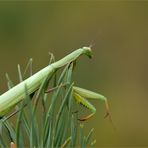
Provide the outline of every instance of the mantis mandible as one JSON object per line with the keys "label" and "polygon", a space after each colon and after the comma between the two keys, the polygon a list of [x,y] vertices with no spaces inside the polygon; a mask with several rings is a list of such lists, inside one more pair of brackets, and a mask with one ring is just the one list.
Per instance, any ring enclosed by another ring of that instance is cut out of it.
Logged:
{"label": "mantis mandible", "polygon": [[[41,84],[45,77],[46,77],[51,73],[52,73],[58,69],[70,63],[76,61],[79,56],[84,54],[91,58],[92,56],[92,52],[90,47],[83,47],[76,50],[70,54],[66,56],[62,59],[49,65],[33,75],[15,86],[0,96],[0,117],[2,117],[6,115],[11,109],[25,98],[25,88],[27,85],[27,90],[29,95],[38,90]],[[79,120],[84,121],[88,119],[94,115],[96,111],[95,107],[86,100],[85,98],[92,99],[99,99],[105,101],[107,111],[107,115],[109,115],[109,109],[107,101],[107,99],[103,96],[97,93],[95,93],[91,91],[77,87],[74,86],[73,89],[73,95],[76,101],[80,104],[81,104],[93,112],[89,115]]]}

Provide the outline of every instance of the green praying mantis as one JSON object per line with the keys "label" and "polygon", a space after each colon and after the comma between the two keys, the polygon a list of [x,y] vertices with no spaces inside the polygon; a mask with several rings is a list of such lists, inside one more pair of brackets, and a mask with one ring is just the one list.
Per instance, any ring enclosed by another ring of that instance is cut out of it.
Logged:
{"label": "green praying mantis", "polygon": [[[0,117],[2,117],[4,116],[11,111],[12,107],[13,108],[20,102],[25,98],[25,88],[27,85],[27,91],[29,95],[38,90],[44,79],[46,77],[50,74],[53,73],[60,68],[72,62],[76,61],[78,57],[82,55],[87,55],[90,59],[92,56],[92,51],[90,47],[83,47],[76,50],[70,54],[66,56],[62,59],[49,65],[33,75],[28,78],[15,86],[0,96]],[[89,103],[87,99],[96,99],[101,100],[105,102],[106,110],[106,116],[109,115],[109,108],[107,98],[102,95],[99,94],[85,89],[74,86],[73,89],[73,97],[76,101],[77,103],[81,104],[91,111],[92,113],[87,116],[80,119],[78,120],[83,121],[84,121],[90,118],[95,114],[96,110],[94,106],[90,103]]]}

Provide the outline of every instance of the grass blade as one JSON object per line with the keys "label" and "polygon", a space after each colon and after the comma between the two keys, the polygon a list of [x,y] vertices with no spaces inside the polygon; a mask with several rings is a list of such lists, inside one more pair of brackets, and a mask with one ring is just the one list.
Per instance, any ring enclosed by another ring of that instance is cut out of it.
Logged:
{"label": "grass blade", "polygon": [[33,73],[32,70],[33,72],[32,67],[33,60],[34,59],[30,58],[27,64],[23,74],[23,78],[24,78],[28,70],[29,70],[29,74],[31,77]]}
{"label": "grass blade", "polygon": [[5,77],[6,75],[8,89],[11,89],[14,85],[9,76],[7,72],[6,74]]}
{"label": "grass blade", "polygon": [[20,65],[18,63],[18,69],[19,81],[22,82],[23,80],[22,74],[21,71]]}
{"label": "grass blade", "polygon": [[85,145],[87,146],[89,143],[91,137],[94,130],[94,128],[92,128],[88,134],[86,138],[86,142]]}
{"label": "grass blade", "polygon": [[75,121],[74,116],[75,115],[72,115],[71,122],[71,145],[69,146],[74,147],[76,147],[76,142],[77,130]]}

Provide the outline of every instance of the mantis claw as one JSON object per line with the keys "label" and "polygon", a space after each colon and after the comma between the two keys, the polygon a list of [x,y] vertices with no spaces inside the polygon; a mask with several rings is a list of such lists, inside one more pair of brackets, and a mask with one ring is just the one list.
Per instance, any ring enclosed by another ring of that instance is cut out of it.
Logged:
{"label": "mantis claw", "polygon": [[93,118],[94,113],[91,114],[85,117],[77,119],[80,121],[86,121],[90,119],[92,116]]}

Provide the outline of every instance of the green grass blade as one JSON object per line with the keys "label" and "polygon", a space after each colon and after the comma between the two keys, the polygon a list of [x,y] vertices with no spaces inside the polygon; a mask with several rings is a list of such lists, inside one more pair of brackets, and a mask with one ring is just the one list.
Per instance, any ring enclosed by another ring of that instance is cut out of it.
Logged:
{"label": "green grass blade", "polygon": [[85,142],[86,146],[90,143],[89,142],[91,137],[94,130],[94,128],[92,128],[88,134],[86,138],[86,144]]}
{"label": "green grass blade", "polygon": [[19,81],[22,82],[23,80],[21,69],[19,63],[18,65],[18,69]]}
{"label": "green grass blade", "polygon": [[[67,105],[66,103],[67,101],[70,97],[72,90],[73,84],[71,84],[68,89],[63,100],[61,106],[60,104],[60,108],[58,112],[56,117],[55,130],[56,130],[55,135],[56,146],[60,146],[62,141],[63,140],[61,140],[64,134],[64,130],[63,132],[65,126],[63,125],[66,125],[65,121],[66,121],[65,117],[67,117],[66,115],[67,109]],[[66,113],[65,111],[66,109]],[[62,136],[61,134],[62,132]]]}
{"label": "green grass blade", "polygon": [[49,122],[49,125],[47,131],[48,131],[48,135],[46,139],[47,139],[45,143],[46,143],[46,148],[50,148],[52,145],[52,141],[51,143],[52,137],[51,139],[52,133],[52,118]]}
{"label": "green grass blade", "polygon": [[55,125],[58,125],[58,122],[61,117],[60,117],[63,110],[65,106],[67,101],[70,97],[72,91],[73,83],[69,86],[69,87],[65,96],[63,100],[61,105],[60,106],[59,113],[58,111],[57,118],[57,124]]}
{"label": "green grass blade", "polygon": [[75,123],[75,119],[73,114],[72,116],[71,121],[71,145],[69,146],[74,147],[76,147],[76,143],[77,133],[77,123]]}
{"label": "green grass blade", "polygon": [[35,113],[38,105],[39,99],[40,97],[41,99],[41,96],[45,91],[47,88],[48,84],[52,77],[53,77],[54,73],[49,74],[46,78],[45,77],[40,87],[39,88],[39,89],[36,96],[33,110],[35,110],[33,112]]}
{"label": "green grass blade", "polygon": [[[16,141],[16,135],[15,130],[11,122],[6,120],[3,122],[3,123],[7,129],[9,131],[10,135],[12,141],[10,141],[15,143]],[[5,119],[5,118],[4,117],[4,119]]]}
{"label": "green grass blade", "polygon": [[54,57],[53,53],[49,52],[50,59],[49,64],[51,64],[55,62],[55,55]]}
{"label": "green grass blade", "polygon": [[4,140],[3,141],[3,136],[1,134],[0,132],[0,147],[4,148],[2,147],[8,147],[8,144],[7,146]]}
{"label": "green grass blade", "polygon": [[30,132],[30,127],[29,122],[26,116],[25,112],[23,112],[22,119],[23,126],[26,133],[29,138]]}
{"label": "green grass blade", "polygon": [[23,78],[24,78],[28,70],[29,70],[29,74],[31,77],[33,73],[32,70],[33,72],[32,67],[33,60],[34,59],[30,58],[27,64],[23,74]]}
{"label": "green grass blade", "polygon": [[92,141],[90,146],[93,147],[95,147],[96,141],[97,140],[94,140]]}
{"label": "green grass blade", "polygon": [[70,144],[71,138],[72,137],[68,137],[64,143],[61,147],[61,148],[65,148],[68,147],[69,142]]}
{"label": "green grass blade", "polygon": [[[67,134],[69,137],[70,133],[71,121],[71,117],[72,113],[71,112],[72,107],[73,103],[72,105],[73,101],[73,91],[71,91],[67,100],[66,99],[66,103],[65,108],[69,109],[67,110],[67,114],[65,116],[67,117],[66,121],[67,119],[67,124],[65,125],[65,129],[63,134],[62,143],[64,143],[67,138]],[[72,77],[73,63],[71,63],[68,68],[67,73],[66,71],[65,82],[66,83],[68,84],[65,90],[65,91],[69,91],[68,90],[70,86],[71,84],[72,86]]]}
{"label": "green grass blade", "polygon": [[[51,103],[47,112],[44,125],[44,140],[46,144],[46,137],[51,138],[51,140],[49,140],[51,145],[49,146],[53,146],[54,145],[53,141],[55,140],[52,140],[56,137],[52,136],[55,134],[52,134],[56,131],[53,131],[53,127],[54,119],[53,120],[54,112],[55,104],[58,97],[60,93],[61,89],[61,87],[58,87],[54,92],[52,96]],[[66,72],[68,69],[68,64],[64,69],[61,75],[60,76],[60,77],[56,85],[59,86],[62,82],[63,81],[66,74]],[[50,129],[51,127],[50,135],[48,135],[49,133],[49,126],[48,122],[51,117]]]}
{"label": "green grass blade", "polygon": [[60,147],[62,144],[62,140],[64,139],[62,139],[64,132],[66,129],[66,116],[65,116],[67,111],[66,111],[65,107],[63,111],[62,112],[60,120],[59,118],[58,126],[55,128],[54,126],[55,131],[56,129],[54,136],[55,137],[54,140],[54,147]]}
{"label": "green grass blade", "polygon": [[28,94],[27,87],[26,85],[24,92],[25,90],[26,99],[28,106],[28,110],[31,124],[30,122],[30,137],[29,135],[30,140],[29,138],[30,143],[30,147],[35,147],[39,146],[39,139],[38,141],[39,137],[38,130],[38,126],[36,120],[36,116],[34,116],[33,112],[33,108],[30,96]]}
{"label": "green grass blade", "polygon": [[83,129],[84,125],[80,124],[80,144],[81,148],[85,148],[85,137],[83,133]]}
{"label": "green grass blade", "polygon": [[68,69],[69,65],[70,64],[67,64],[60,76],[58,81],[57,84],[58,85],[60,85],[64,79]]}
{"label": "green grass blade", "polygon": [[22,120],[23,108],[23,104],[21,104],[20,108],[21,108],[20,112],[19,112],[16,124],[16,143],[18,147],[23,147],[23,142],[24,144],[21,131],[22,125]]}
{"label": "green grass blade", "polygon": [[[70,85],[67,85],[65,93],[64,99],[62,99],[62,100],[59,111],[58,112],[56,117],[55,130],[55,141],[56,145],[54,146],[61,146],[62,140],[65,141],[64,137],[66,136],[65,133],[68,130],[64,129],[66,130],[62,130],[67,127],[66,126],[66,124],[64,124],[65,126],[64,126],[61,124],[65,122],[61,120],[64,120],[64,117],[61,116],[65,110],[69,106],[67,105],[68,99],[70,99],[72,94],[72,90],[73,84],[69,84],[71,83],[72,67],[71,65],[73,65],[71,64],[69,65],[67,66],[69,67],[66,67],[65,77],[63,79],[65,84],[66,83]],[[69,114],[70,110],[66,111],[69,113],[67,115],[65,114],[66,117]],[[67,126],[68,128],[69,119],[67,121]],[[61,129],[61,127],[62,127],[64,128]]]}
{"label": "green grass blade", "polygon": [[8,89],[11,89],[14,85],[9,76],[7,72],[6,74],[5,77],[6,75]]}

